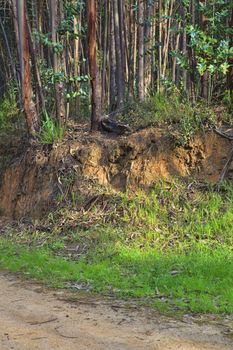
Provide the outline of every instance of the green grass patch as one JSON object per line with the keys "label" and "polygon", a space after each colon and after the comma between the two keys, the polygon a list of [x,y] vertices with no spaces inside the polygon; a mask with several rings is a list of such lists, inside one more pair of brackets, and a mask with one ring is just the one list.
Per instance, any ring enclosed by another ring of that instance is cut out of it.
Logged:
{"label": "green grass patch", "polygon": [[65,131],[65,127],[60,125],[59,123],[55,121],[49,116],[47,112],[44,112],[44,118],[42,122],[42,125],[41,130],[39,136],[39,140],[41,144],[53,144],[54,142],[62,140],[64,137]]}
{"label": "green grass patch", "polygon": [[49,249],[30,249],[0,240],[0,267],[15,272],[20,272],[27,276],[43,282],[54,287],[64,287],[68,283],[86,284],[91,287],[92,291],[111,294],[123,298],[135,298],[142,302],[154,306],[160,310],[165,311],[177,310],[182,312],[209,313],[233,313],[233,252],[226,247],[213,250],[207,249],[200,249],[188,254],[163,254],[153,249],[146,249],[130,248],[118,245],[114,254],[97,255],[90,261],[84,258],[76,262],[54,256]]}
{"label": "green grass patch", "polygon": [[6,136],[10,134],[14,131],[15,131],[15,123],[18,118],[20,114],[17,104],[16,97],[16,92],[14,87],[13,86],[9,86],[8,90],[0,101],[0,135],[1,137]]}
{"label": "green grass patch", "polygon": [[189,184],[176,180],[157,183],[150,192],[139,191],[133,194],[112,194],[104,198],[102,193],[90,207],[75,210],[71,200],[70,208],[66,207],[50,215],[46,222],[36,224],[30,229],[8,230],[0,241],[0,268],[22,273],[54,287],[64,287],[70,283],[87,286],[92,292],[101,293],[128,299],[133,298],[144,304],[153,306],[162,311],[229,314],[233,311],[233,188],[224,183],[220,193],[213,192],[209,186],[203,190],[196,182]]}
{"label": "green grass patch", "polygon": [[176,144],[182,145],[186,145],[193,136],[199,131],[209,128],[215,127],[221,120],[221,123],[227,122],[228,123],[232,123],[232,115],[226,111],[221,111],[221,119],[214,109],[215,108],[209,106],[202,101],[194,105],[186,98],[182,97],[181,93],[177,90],[168,94],[157,93],[149,97],[143,102],[128,104],[128,106],[119,118],[134,128],[144,128],[150,126],[158,127],[168,125],[168,133],[174,140]]}

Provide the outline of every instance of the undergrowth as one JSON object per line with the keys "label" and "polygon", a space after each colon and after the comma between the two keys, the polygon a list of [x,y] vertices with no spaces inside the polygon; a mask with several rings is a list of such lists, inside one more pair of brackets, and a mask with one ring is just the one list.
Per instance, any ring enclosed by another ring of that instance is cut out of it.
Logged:
{"label": "undergrowth", "polygon": [[8,90],[0,101],[0,133],[1,137],[7,135],[15,130],[15,120],[19,115],[20,114],[17,106],[16,95],[14,87],[10,86]]}
{"label": "undergrowth", "polygon": [[65,207],[49,215],[49,219],[39,222],[34,222],[31,227],[9,228],[0,241],[0,267],[15,271],[21,271],[27,276],[33,277],[53,286],[59,287],[70,286],[125,298],[135,298],[141,303],[154,306],[162,311],[233,313],[233,237],[232,233],[233,213],[233,188],[224,183],[220,193],[213,192],[209,186],[203,188],[196,182],[189,184],[176,180],[158,182],[150,192],[139,191],[133,194],[127,193],[103,193],[88,199],[82,207],[75,208],[72,198],[65,198]]}
{"label": "undergrowth", "polygon": [[[179,92],[175,92],[171,94],[156,94],[149,97],[143,102],[128,104],[126,110],[118,117],[123,121],[133,127],[138,129],[150,126],[162,126],[167,125],[169,128],[169,133],[177,144],[182,145],[186,145],[188,142],[197,132],[206,128],[212,128],[216,126],[220,120],[218,115],[213,107],[208,106],[203,102],[196,103],[194,107],[187,98],[182,98]],[[223,110],[221,113],[221,123],[228,122],[226,123],[232,122],[232,116],[227,111]]]}
{"label": "undergrowth", "polygon": [[62,126],[57,122],[52,119],[48,114],[46,111],[44,114],[44,117],[42,121],[42,125],[41,130],[39,136],[39,140],[41,144],[52,144],[57,141],[62,140],[64,136],[65,130],[64,126]]}

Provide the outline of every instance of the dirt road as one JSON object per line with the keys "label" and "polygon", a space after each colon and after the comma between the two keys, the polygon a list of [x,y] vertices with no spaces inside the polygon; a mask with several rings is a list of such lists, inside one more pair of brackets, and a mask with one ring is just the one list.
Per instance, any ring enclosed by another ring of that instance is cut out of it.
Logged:
{"label": "dirt road", "polygon": [[10,274],[0,273],[0,350],[83,350],[185,350],[233,350],[233,338],[229,337],[233,327],[233,319],[229,318],[217,322],[210,318],[208,323],[198,321],[190,316],[186,316],[180,321],[160,316],[154,312],[147,310],[111,301],[81,299],[75,302],[68,301],[72,295],[62,291],[55,291],[47,290],[38,285],[25,282]]}

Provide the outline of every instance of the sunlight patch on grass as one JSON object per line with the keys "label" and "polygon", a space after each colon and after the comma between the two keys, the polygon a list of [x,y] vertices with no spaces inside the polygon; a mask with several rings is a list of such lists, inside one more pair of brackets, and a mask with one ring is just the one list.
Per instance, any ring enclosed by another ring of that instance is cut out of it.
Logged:
{"label": "sunlight patch on grass", "polygon": [[161,310],[174,310],[194,312],[233,313],[233,253],[226,247],[212,251],[208,249],[201,249],[185,255],[163,254],[152,249],[146,251],[134,248],[119,246],[118,252],[111,256],[97,255],[90,261],[83,259],[76,262],[67,260],[62,257],[53,256],[51,251],[43,249],[30,249],[0,240],[0,268],[22,273],[27,276],[43,282],[51,286],[64,287],[67,282],[84,283],[91,286],[93,292],[99,292],[125,298],[135,298],[144,303],[152,305]]}
{"label": "sunlight patch on grass", "polygon": [[[199,189],[198,184],[192,187],[184,182],[174,179],[170,181],[160,181],[148,192],[139,191],[133,194],[125,193],[117,193],[107,198],[103,208],[103,201],[97,202],[88,210],[77,212],[76,222],[69,226],[70,218],[66,226],[66,214],[69,218],[69,207],[54,213],[50,223],[48,220],[49,231],[31,230],[21,230],[9,229],[0,240],[0,268],[18,272],[52,286],[63,287],[74,284],[82,284],[88,286],[88,290],[121,298],[136,299],[141,303],[153,306],[163,311],[218,313],[233,313],[233,188],[224,183],[221,193],[212,192],[211,188]],[[71,204],[72,214],[74,209]]]}

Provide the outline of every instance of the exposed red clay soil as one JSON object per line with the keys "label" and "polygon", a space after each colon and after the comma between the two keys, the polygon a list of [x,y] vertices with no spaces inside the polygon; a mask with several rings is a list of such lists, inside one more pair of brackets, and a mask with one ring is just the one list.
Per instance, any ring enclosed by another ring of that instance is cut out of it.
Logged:
{"label": "exposed red clay soil", "polygon": [[[17,157],[7,169],[2,177],[0,189],[0,219],[16,220],[25,217],[40,217],[51,207],[56,204],[56,196],[59,191],[61,176],[66,176],[72,169],[76,183],[76,188],[82,188],[82,179],[94,179],[100,184],[110,186],[116,190],[134,189],[140,187],[150,187],[158,178],[168,178],[175,175],[184,177],[189,176],[213,182],[217,181],[225,163],[228,152],[232,146],[232,142],[212,132],[202,133],[197,136],[185,147],[174,146],[174,142],[166,135],[166,129],[149,128],[126,136],[112,136],[100,134],[90,134],[81,131],[73,132],[71,137],[68,133],[66,140],[60,144],[26,149],[21,155]],[[232,181],[233,168],[229,172],[229,177]]]}
{"label": "exposed red clay soil", "polygon": [[116,350],[233,350],[233,341],[231,337],[233,330],[233,320],[229,318],[223,319],[217,319],[213,317],[194,317],[187,315],[178,320],[159,315],[155,312],[150,310],[127,305],[116,301],[79,298],[76,294],[76,301],[70,301],[75,296],[64,291],[55,291],[47,290],[38,285],[27,282],[23,282],[15,276],[0,272],[0,350],[7,350]]}

